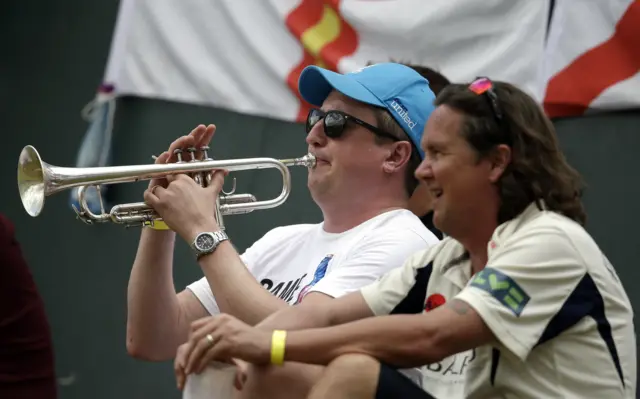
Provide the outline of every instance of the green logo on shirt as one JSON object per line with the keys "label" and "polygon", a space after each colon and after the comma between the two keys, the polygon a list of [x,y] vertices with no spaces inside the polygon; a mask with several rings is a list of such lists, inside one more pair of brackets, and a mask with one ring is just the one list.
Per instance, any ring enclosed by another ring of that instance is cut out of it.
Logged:
{"label": "green logo on shirt", "polygon": [[492,295],[496,300],[509,309],[517,316],[520,316],[526,304],[529,302],[530,298],[522,288],[512,279],[498,270],[487,267],[475,275],[470,284],[470,286],[476,287],[485,291]]}

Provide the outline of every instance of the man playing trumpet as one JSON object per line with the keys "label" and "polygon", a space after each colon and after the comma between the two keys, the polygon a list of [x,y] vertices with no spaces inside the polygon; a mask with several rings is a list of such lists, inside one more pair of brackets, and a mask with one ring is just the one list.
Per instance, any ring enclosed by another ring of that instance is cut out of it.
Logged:
{"label": "man playing trumpet", "polygon": [[[275,227],[242,253],[238,253],[216,221],[214,204],[221,190],[225,171],[215,171],[208,187],[202,187],[185,174],[151,181],[143,199],[158,212],[170,229],[162,231],[147,227],[142,232],[128,287],[127,348],[132,357],[160,361],[174,358],[178,346],[187,341],[191,323],[208,315],[228,313],[248,324],[255,325],[280,309],[296,304],[311,314],[332,299],[360,289],[388,271],[398,267],[412,254],[436,244],[438,240],[407,207],[408,200],[417,184],[414,173],[424,154],[419,146],[425,123],[431,112],[434,96],[426,80],[409,67],[394,63],[376,64],[344,76],[312,65],[300,76],[299,89],[304,99],[318,107],[309,113],[306,124],[308,149],[317,159],[317,165],[309,171],[308,187],[323,216],[323,223]],[[179,293],[175,292],[172,275],[172,261],[176,234],[192,246],[204,276]],[[208,145],[215,132],[215,125],[200,126],[172,143],[168,151],[158,156],[156,163],[175,162],[175,149],[201,148]],[[219,398],[230,392],[233,368],[212,370],[212,377]],[[277,296],[267,290],[282,284],[286,291]],[[407,372],[418,383],[421,376]],[[300,371],[313,373],[313,367]]]}

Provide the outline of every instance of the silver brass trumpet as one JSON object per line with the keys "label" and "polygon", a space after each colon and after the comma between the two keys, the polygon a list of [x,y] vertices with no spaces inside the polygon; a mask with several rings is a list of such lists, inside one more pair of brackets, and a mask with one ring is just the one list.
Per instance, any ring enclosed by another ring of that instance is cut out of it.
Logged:
{"label": "silver brass trumpet", "polygon": [[[101,214],[96,214],[90,210],[85,197],[86,189],[91,186],[95,186],[99,193],[100,184],[124,183],[163,177],[173,174],[188,174],[204,187],[210,182],[211,174],[214,170],[238,171],[258,169],[275,168],[281,173],[283,185],[281,193],[275,198],[259,201],[251,194],[235,194],[235,180],[231,192],[222,192],[216,202],[216,217],[220,227],[224,229],[222,216],[227,215],[248,213],[253,211],[277,207],[286,201],[291,191],[291,181],[288,167],[295,166],[315,167],[316,159],[312,154],[292,159],[254,158],[227,160],[212,160],[207,153],[208,147],[187,149],[192,158],[186,161],[182,159],[182,150],[176,150],[178,163],[79,168],[53,166],[43,161],[35,148],[29,145],[24,147],[19,156],[17,181],[20,195],[24,207],[29,216],[36,217],[41,213],[46,197],[64,190],[78,187],[78,202],[80,209],[73,208],[81,220],[89,224],[96,222],[110,222],[132,226],[152,225],[162,219],[150,206],[143,202],[124,204],[113,206],[109,213],[105,212],[104,205],[100,202]],[[195,151],[203,151],[203,160],[196,160]]]}

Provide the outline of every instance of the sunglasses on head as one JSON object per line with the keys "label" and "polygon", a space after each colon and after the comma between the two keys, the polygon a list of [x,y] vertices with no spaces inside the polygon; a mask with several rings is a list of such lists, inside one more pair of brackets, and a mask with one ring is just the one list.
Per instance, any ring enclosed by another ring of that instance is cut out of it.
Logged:
{"label": "sunglasses on head", "polygon": [[324,118],[324,132],[327,137],[335,139],[341,137],[344,132],[348,122],[353,122],[367,129],[378,136],[388,138],[394,141],[400,141],[400,139],[387,132],[357,118],[340,111],[335,110],[327,111],[326,112],[319,109],[314,108],[309,111],[306,122],[306,132],[309,133],[314,126]]}
{"label": "sunglasses on head", "polygon": [[478,95],[484,95],[488,100],[491,109],[500,129],[499,137],[495,138],[496,142],[501,143],[512,144],[512,140],[508,132],[507,126],[503,118],[503,113],[498,101],[498,97],[495,91],[493,82],[487,77],[479,77],[469,85],[469,90]]}
{"label": "sunglasses on head", "polygon": [[473,92],[478,95],[482,95],[484,94],[489,101],[490,106],[495,117],[500,124],[503,118],[501,109],[499,105],[497,95],[494,90],[494,85],[492,81],[487,77],[477,77],[475,81],[474,81],[469,85],[469,89]]}

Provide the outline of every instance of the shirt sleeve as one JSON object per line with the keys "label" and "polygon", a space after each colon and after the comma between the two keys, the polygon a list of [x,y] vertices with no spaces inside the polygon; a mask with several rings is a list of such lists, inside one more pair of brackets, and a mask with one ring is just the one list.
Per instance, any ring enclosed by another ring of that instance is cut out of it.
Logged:
{"label": "shirt sleeve", "polygon": [[382,235],[364,237],[356,246],[349,255],[337,265],[333,265],[330,273],[311,288],[308,292],[320,292],[335,298],[357,290],[375,281],[380,277],[391,270],[401,267],[406,259],[417,252],[425,249],[430,245],[425,239],[412,230],[404,229],[405,230],[392,231]]}
{"label": "shirt sleeve", "polygon": [[[241,259],[250,271],[256,268],[265,249],[269,247],[273,241],[279,239],[281,228],[276,228],[271,230],[245,250],[240,256]],[[217,302],[206,277],[202,278],[188,285],[187,288],[192,292],[205,308],[209,314],[214,315],[219,314],[220,312]]]}
{"label": "shirt sleeve", "polygon": [[400,313],[405,314],[415,314],[423,312],[428,285],[433,269],[433,263],[431,259],[431,254],[435,247],[430,248],[416,253],[405,261],[402,267],[393,269],[372,283],[364,287],[360,291],[369,307],[376,316]]}
{"label": "shirt sleeve", "polygon": [[576,295],[589,295],[582,283],[586,275],[586,266],[574,245],[565,232],[553,227],[544,227],[530,230],[509,239],[491,255],[487,266],[473,277],[465,289],[456,296],[470,305],[478,313],[500,343],[519,358],[524,361],[533,348],[552,330],[560,331],[569,327],[582,317],[584,308],[579,302],[586,303],[586,298],[578,298],[578,302],[567,300],[571,297],[576,300]]}

